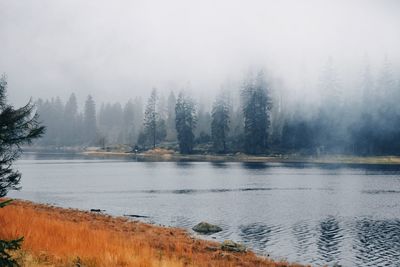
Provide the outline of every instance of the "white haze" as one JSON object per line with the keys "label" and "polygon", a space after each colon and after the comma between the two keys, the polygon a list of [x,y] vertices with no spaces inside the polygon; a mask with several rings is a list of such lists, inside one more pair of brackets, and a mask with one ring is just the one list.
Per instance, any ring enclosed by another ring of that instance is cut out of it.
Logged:
{"label": "white haze", "polygon": [[272,76],[281,80],[290,93],[301,98],[314,95],[318,76],[322,68],[331,57],[347,90],[351,90],[352,84],[356,84],[367,58],[373,71],[379,69],[386,55],[397,72],[400,60],[400,1],[393,0],[333,1],[316,0],[312,1],[274,1],[214,0],[128,1],[34,0],[28,1],[0,0],[0,71],[8,74],[10,101],[23,105],[31,96],[45,98],[59,96],[65,99],[74,91],[82,103],[87,94],[92,94],[97,102],[108,101],[125,101],[138,95],[147,96],[153,86],[164,92],[188,87],[201,99],[210,99],[225,81],[238,82],[250,66],[265,67]]}

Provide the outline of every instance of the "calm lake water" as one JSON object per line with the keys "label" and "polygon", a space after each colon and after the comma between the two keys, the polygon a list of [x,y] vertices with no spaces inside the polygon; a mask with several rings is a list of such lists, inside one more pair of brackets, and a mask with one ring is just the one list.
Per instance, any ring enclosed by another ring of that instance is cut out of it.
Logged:
{"label": "calm lake water", "polygon": [[27,154],[15,164],[23,174],[21,192],[11,192],[10,196],[59,206],[83,209],[100,208],[113,215],[136,214],[150,217],[146,221],[171,226],[183,227],[189,229],[202,220],[221,225],[224,230],[206,238],[229,239],[244,243],[261,255],[269,255],[273,258],[317,265],[370,266],[400,266],[400,166],[374,166],[360,165],[354,166],[334,165],[239,163],[175,162],[137,162],[133,160],[90,158],[78,155],[48,154]]}

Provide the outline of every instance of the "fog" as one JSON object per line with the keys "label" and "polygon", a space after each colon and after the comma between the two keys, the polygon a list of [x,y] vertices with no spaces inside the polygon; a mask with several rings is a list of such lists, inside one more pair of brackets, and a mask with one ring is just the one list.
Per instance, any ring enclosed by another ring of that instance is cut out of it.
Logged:
{"label": "fog", "polygon": [[91,93],[98,103],[105,101],[122,101],[140,95],[147,97],[152,87],[156,87],[160,92],[185,88],[202,98],[214,95],[224,82],[239,83],[248,69],[255,66],[265,68],[270,76],[280,80],[289,93],[296,96],[317,96],[318,78],[327,61],[331,59],[345,90],[351,90],[353,84],[357,83],[367,60],[373,71],[381,69],[385,57],[389,60],[395,71],[399,70],[400,48],[400,1],[373,1],[227,1],[178,1],[23,1],[1,0],[0,5],[0,70],[8,75],[10,101],[21,105],[30,98],[47,98],[59,96],[65,99],[74,91],[79,99],[83,99]]}
{"label": "fog", "polygon": [[[100,212],[137,218],[142,216],[145,221],[189,227],[200,221],[216,222],[225,228],[218,237],[242,241],[268,256],[323,265],[400,266],[400,0],[0,0],[0,197],[5,197],[9,189],[19,188],[20,173],[11,169],[14,162],[28,178],[21,196],[32,200]],[[145,262],[162,261],[168,263],[207,261],[202,245],[190,248],[185,255],[181,249],[156,249],[165,244],[158,241],[144,247],[146,257],[129,256],[125,247],[121,253],[103,252],[118,263],[131,258]],[[103,262],[101,258],[87,258],[40,251],[47,257],[66,263]],[[241,258],[231,253],[232,257],[218,258],[214,264],[223,265],[249,260],[247,266],[263,260],[252,259],[246,254]],[[16,260],[30,264],[38,259],[22,256]],[[8,256],[4,249],[8,243],[0,239],[0,254]],[[241,251],[243,246],[228,246],[230,251]],[[224,243],[209,259],[225,250]],[[28,158],[17,161],[22,152],[27,152]],[[19,240],[9,242],[17,248]],[[200,247],[199,253],[187,256]],[[171,160],[173,164],[157,164]],[[196,164],[204,160],[211,164]],[[170,254],[160,258],[163,251]]]}

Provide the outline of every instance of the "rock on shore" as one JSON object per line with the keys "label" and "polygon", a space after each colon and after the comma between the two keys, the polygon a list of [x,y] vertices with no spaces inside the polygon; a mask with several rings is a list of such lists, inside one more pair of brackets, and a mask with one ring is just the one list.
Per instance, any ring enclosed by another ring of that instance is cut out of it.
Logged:
{"label": "rock on shore", "polygon": [[225,251],[236,252],[246,252],[246,247],[244,245],[236,243],[230,240],[225,240],[221,245],[221,249]]}

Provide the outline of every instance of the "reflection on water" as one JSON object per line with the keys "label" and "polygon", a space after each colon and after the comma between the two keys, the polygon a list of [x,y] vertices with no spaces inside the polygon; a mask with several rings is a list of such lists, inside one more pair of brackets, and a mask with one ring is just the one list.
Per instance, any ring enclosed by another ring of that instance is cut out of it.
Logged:
{"label": "reflection on water", "polygon": [[264,224],[257,223],[253,223],[253,224],[244,225],[239,227],[240,232],[239,233],[243,240],[245,244],[251,244],[256,246],[261,250],[265,250],[269,244],[268,243],[271,239],[271,235],[273,232],[273,228],[268,226]]}
{"label": "reflection on water", "polygon": [[363,219],[356,222],[356,232],[357,238],[355,242],[357,264],[361,266],[399,266],[400,262],[400,220],[379,220]]}
{"label": "reflection on water", "polygon": [[[108,191],[107,193],[139,193],[160,194],[200,194],[219,193],[234,192],[257,191],[268,191],[275,190],[273,191],[282,190],[311,190],[311,188],[260,188],[256,187],[258,188],[239,188],[231,189],[227,188],[211,189],[190,189],[168,190],[148,190],[122,191],[115,192]],[[92,192],[86,192],[89,193],[94,193]],[[320,190],[324,190],[326,189],[322,189]]]}
{"label": "reflection on water", "polygon": [[293,245],[295,248],[297,257],[301,257],[301,256],[306,254],[310,247],[312,243],[313,242],[311,238],[312,238],[311,234],[312,232],[309,225],[305,222],[300,222],[302,223],[296,223],[292,228],[292,234],[294,235],[296,242],[295,241]]}
{"label": "reflection on water", "polygon": [[193,167],[193,163],[190,161],[179,161],[175,162],[176,166],[180,168],[191,168]]}
{"label": "reflection on water", "polygon": [[224,162],[218,161],[213,162],[209,163],[215,168],[219,168],[224,169],[229,167],[229,165]]}
{"label": "reflection on water", "polygon": [[23,175],[21,192],[12,192],[11,196],[35,201],[88,210],[92,208],[104,209],[111,215],[136,214],[149,216],[145,221],[190,229],[201,220],[220,225],[224,231],[211,235],[218,240],[231,239],[245,244],[261,254],[319,266],[338,264],[345,266],[400,266],[400,166],[306,164],[203,162],[139,162],[123,158],[119,159],[95,158],[72,154],[28,154],[16,164]]}
{"label": "reflection on water", "polygon": [[329,216],[331,217],[326,218],[320,222],[320,235],[318,241],[317,240],[318,252],[321,259],[328,263],[332,262],[339,258],[340,251],[339,248],[339,243],[343,237],[341,234],[341,230],[339,226],[339,222],[333,216]]}
{"label": "reflection on water", "polygon": [[269,165],[265,163],[255,162],[243,162],[245,163],[241,163],[241,164],[244,169],[253,170],[261,170],[266,169],[270,166]]}
{"label": "reflection on water", "polygon": [[362,193],[371,194],[399,194],[400,192],[400,190],[365,190],[361,192],[364,192]]}

